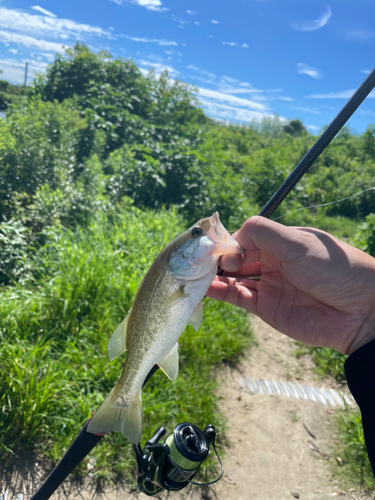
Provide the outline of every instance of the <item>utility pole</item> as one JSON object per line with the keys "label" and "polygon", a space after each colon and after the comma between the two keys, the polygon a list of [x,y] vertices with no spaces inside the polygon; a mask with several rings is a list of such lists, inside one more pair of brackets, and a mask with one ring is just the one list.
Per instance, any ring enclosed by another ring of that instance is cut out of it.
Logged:
{"label": "utility pole", "polygon": [[28,61],[26,61],[25,66],[25,74],[24,85],[26,88],[27,83],[27,79],[28,65]]}

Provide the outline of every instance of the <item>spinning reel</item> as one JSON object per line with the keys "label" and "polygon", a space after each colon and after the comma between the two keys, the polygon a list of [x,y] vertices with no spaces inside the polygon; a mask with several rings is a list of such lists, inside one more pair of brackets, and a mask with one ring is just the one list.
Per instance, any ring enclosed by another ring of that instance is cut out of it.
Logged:
{"label": "spinning reel", "polygon": [[[132,445],[136,456],[138,469],[138,489],[147,495],[153,496],[164,490],[175,491],[181,490],[190,483],[196,485],[203,486],[215,483],[224,475],[223,466],[215,446],[216,431],[213,425],[207,425],[203,431],[193,424],[187,423],[181,423],[175,427],[174,431],[163,444],[159,444],[159,440],[166,434],[166,430],[163,426],[158,428],[151,439],[147,441],[143,451],[140,445]],[[199,483],[191,480],[198,471],[202,463],[208,458],[210,450],[210,442],[221,466],[221,473],[215,480],[205,483]]]}

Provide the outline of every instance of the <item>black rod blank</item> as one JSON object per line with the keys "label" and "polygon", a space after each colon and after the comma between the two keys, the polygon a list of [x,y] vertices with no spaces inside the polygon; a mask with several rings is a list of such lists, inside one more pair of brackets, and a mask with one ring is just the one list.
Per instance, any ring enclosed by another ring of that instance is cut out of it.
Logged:
{"label": "black rod blank", "polygon": [[49,498],[70,473],[85,457],[96,445],[101,440],[104,435],[96,435],[86,432],[88,421],[84,425],[75,439],[61,460],[55,468],[40,487],[29,500],[45,500]]}
{"label": "black rod blank", "polygon": [[374,69],[337,115],[315,143],[300,161],[284,182],[267,203],[260,212],[259,215],[264,217],[269,218],[292,189],[319,156],[352,115],[375,86],[375,69]]}

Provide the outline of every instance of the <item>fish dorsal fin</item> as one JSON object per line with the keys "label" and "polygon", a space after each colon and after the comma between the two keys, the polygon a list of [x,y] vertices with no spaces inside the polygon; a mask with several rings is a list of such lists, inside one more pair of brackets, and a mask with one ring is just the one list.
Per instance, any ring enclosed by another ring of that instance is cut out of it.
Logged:
{"label": "fish dorsal fin", "polygon": [[127,325],[129,314],[128,314],[115,330],[110,339],[107,348],[108,356],[111,361],[122,354],[122,353],[126,351],[126,333]]}
{"label": "fish dorsal fin", "polygon": [[165,310],[175,305],[189,296],[189,295],[185,293],[184,286],[180,286],[177,291],[172,294],[166,301],[163,308]]}
{"label": "fish dorsal fin", "polygon": [[177,343],[162,361],[158,363],[159,366],[162,370],[167,376],[171,381],[176,380],[178,373],[178,343]]}
{"label": "fish dorsal fin", "polygon": [[189,321],[192,327],[198,332],[199,329],[202,321],[203,313],[203,304],[201,300],[197,305],[192,314]]}

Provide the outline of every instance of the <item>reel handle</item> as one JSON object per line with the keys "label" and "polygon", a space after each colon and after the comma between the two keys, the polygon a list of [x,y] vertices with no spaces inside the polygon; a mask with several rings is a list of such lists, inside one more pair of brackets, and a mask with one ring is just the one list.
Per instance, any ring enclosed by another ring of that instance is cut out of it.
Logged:
{"label": "reel handle", "polygon": [[155,432],[153,436],[149,439],[145,445],[145,448],[151,446],[156,445],[161,438],[166,434],[166,429],[162,426],[160,426]]}

